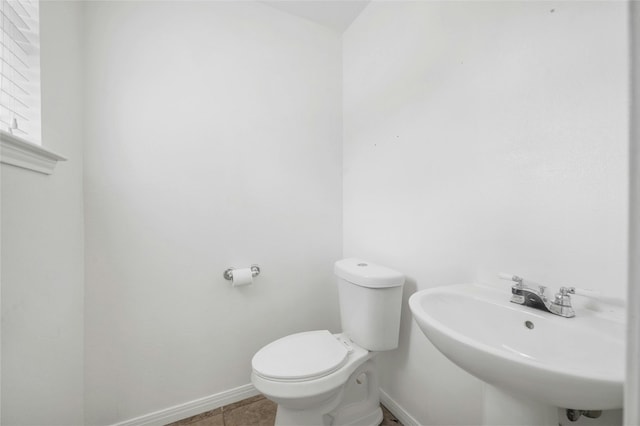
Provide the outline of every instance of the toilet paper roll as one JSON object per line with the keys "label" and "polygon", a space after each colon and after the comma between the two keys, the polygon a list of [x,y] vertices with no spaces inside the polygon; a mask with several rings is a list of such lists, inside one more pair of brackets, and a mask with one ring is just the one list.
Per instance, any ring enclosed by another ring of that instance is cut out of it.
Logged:
{"label": "toilet paper roll", "polygon": [[252,284],[253,280],[253,276],[252,273],[251,268],[242,268],[238,269],[233,269],[232,276],[232,287],[241,286]]}

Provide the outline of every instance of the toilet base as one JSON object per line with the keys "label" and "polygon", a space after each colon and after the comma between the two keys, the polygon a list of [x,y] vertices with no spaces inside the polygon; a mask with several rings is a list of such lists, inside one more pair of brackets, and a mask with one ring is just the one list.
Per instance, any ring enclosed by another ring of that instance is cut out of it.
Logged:
{"label": "toilet base", "polygon": [[382,422],[383,416],[379,400],[379,387],[376,368],[373,359],[369,359],[352,374],[347,382],[328,399],[317,406],[304,409],[297,409],[289,408],[282,404],[278,405],[275,422],[275,426],[377,426]]}
{"label": "toilet base", "polygon": [[361,411],[357,413],[342,413],[337,417],[333,419],[331,425],[350,426],[379,426],[383,419],[383,414],[379,405],[368,412],[364,413]]}
{"label": "toilet base", "polygon": [[313,410],[293,410],[287,409],[281,406],[278,406],[275,422],[275,426],[333,426],[337,425],[344,426],[379,426],[383,419],[383,413],[379,406],[373,410],[367,413],[359,413],[354,415],[334,417],[330,414],[324,414],[319,411]]}

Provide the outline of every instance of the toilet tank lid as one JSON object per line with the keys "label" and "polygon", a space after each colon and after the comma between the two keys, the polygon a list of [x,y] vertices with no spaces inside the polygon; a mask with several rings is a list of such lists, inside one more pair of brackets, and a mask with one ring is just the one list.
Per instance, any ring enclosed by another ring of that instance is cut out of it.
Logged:
{"label": "toilet tank lid", "polygon": [[376,288],[397,287],[402,286],[405,280],[405,276],[401,273],[392,269],[356,258],[341,259],[335,263],[334,271],[337,276],[349,282],[363,287]]}

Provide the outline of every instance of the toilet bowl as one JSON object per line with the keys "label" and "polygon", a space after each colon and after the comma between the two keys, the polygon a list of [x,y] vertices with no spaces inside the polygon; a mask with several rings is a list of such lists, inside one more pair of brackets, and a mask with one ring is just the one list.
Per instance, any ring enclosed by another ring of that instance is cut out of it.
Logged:
{"label": "toilet bowl", "polygon": [[[252,381],[257,390],[279,405],[275,425],[320,425],[343,424],[376,425],[383,419],[379,406],[379,398],[377,378],[373,361],[374,353],[368,351],[351,342],[344,334],[331,334],[327,329],[294,334],[275,341],[259,351],[252,360]],[[336,419],[343,420],[339,424]]]}
{"label": "toilet bowl", "polygon": [[401,296],[405,276],[393,270],[356,259],[346,259],[336,262],[334,270],[338,278],[341,318],[343,333],[333,334],[327,330],[320,330],[298,333],[283,337],[267,345],[258,351],[253,358],[251,380],[256,389],[278,405],[275,424],[279,426],[326,425],[351,425],[372,426],[380,424],[382,417],[379,401],[379,387],[375,361],[377,351],[394,349],[398,342]]}

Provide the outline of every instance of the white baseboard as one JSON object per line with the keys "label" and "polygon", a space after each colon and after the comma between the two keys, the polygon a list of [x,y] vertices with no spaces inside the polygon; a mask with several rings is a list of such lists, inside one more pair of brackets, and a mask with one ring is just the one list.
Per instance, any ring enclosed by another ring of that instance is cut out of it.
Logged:
{"label": "white baseboard", "polygon": [[405,426],[420,426],[420,423],[403,408],[384,391],[380,388],[380,398],[381,402],[401,423]]}
{"label": "white baseboard", "polygon": [[239,387],[198,399],[164,409],[118,423],[111,426],[160,426],[186,418],[230,404],[259,394],[252,384],[247,384]]}
{"label": "white baseboard", "polygon": [[[177,405],[161,410],[114,424],[111,426],[161,426],[208,411],[258,395],[259,393],[252,384],[248,384],[239,387]],[[385,392],[384,390],[380,389],[380,399],[383,405],[405,426],[420,426],[419,422]]]}

